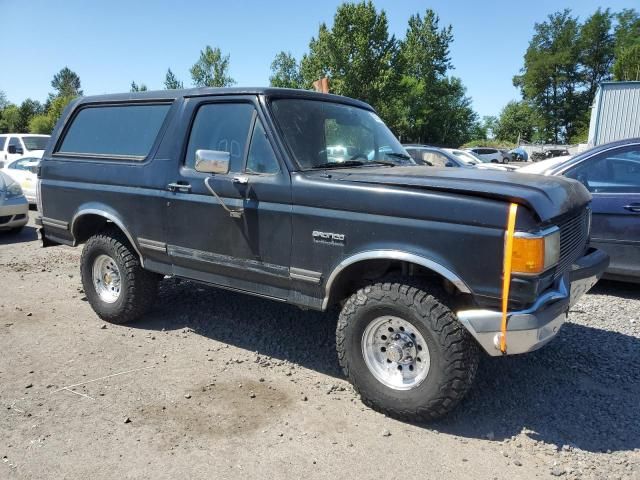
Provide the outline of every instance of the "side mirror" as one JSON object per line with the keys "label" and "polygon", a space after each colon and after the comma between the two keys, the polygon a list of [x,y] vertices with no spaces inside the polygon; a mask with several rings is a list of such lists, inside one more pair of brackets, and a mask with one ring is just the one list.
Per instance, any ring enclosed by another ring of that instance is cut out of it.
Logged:
{"label": "side mirror", "polygon": [[445,167],[454,167],[454,163],[450,161],[447,161],[445,165]]}
{"label": "side mirror", "polygon": [[230,162],[230,152],[199,149],[195,153],[195,170],[204,173],[225,174],[229,172]]}
{"label": "side mirror", "polygon": [[23,150],[17,146],[15,145],[9,145],[8,148],[8,153],[11,154],[23,154]]}

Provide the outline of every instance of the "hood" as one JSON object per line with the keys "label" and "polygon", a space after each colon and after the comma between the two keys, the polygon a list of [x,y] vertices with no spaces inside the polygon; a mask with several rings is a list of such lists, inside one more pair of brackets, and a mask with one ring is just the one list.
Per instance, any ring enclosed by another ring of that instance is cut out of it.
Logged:
{"label": "hood", "polygon": [[424,189],[497,199],[524,205],[534,212],[542,222],[549,220],[577,208],[582,207],[590,201],[591,197],[588,191],[579,182],[565,178],[525,174],[514,172],[474,169],[459,169],[411,166],[407,167],[358,168],[332,171],[333,178],[338,181]]}

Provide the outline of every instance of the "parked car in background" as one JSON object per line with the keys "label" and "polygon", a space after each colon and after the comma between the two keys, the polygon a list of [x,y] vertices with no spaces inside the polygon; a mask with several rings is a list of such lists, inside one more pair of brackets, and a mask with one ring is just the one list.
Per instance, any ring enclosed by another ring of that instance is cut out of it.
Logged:
{"label": "parked car in background", "polygon": [[640,283],[640,137],[601,145],[573,157],[567,156],[553,158],[523,167],[518,172],[548,175],[561,175],[578,180],[591,192],[593,198],[591,206],[592,212],[591,244],[609,253],[611,260],[605,276],[611,279]]}
{"label": "parked car in background", "polygon": [[8,163],[2,170],[14,180],[19,183],[29,204],[37,204],[36,196],[37,192],[37,170],[42,154],[37,152],[31,156],[23,157]]}
{"label": "parked car in background", "polygon": [[526,150],[521,147],[517,147],[509,151],[510,154],[513,161],[516,161],[525,162],[529,160],[529,156]]}
{"label": "parked car in background", "polygon": [[18,183],[4,173],[0,171],[0,231],[7,231],[18,232],[28,223],[28,211],[29,205]]}
{"label": "parked car in background", "polygon": [[426,145],[421,145],[411,144],[409,145],[403,145],[407,152],[415,162],[419,165],[438,167],[471,167],[472,165],[439,148]]}
{"label": "parked car in background", "polygon": [[24,156],[39,156],[41,157],[50,137],[49,135],[29,134],[2,134],[0,137],[0,161],[2,164],[0,168],[4,167],[7,163]]}
{"label": "parked car in background", "polygon": [[473,153],[482,159],[486,159],[493,163],[505,163],[505,161],[501,151],[497,149],[493,148],[475,147],[477,148],[467,149],[467,150]]}
{"label": "parked car in background", "polygon": [[499,149],[500,153],[501,153],[503,158],[503,162],[501,163],[507,163],[513,161],[513,158],[511,154],[508,150],[504,149]]}
{"label": "parked car in background", "polygon": [[506,165],[499,165],[488,160],[479,158],[474,154],[468,151],[457,149],[444,148],[443,150],[453,155],[464,162],[472,165],[476,168],[483,169],[510,171],[516,170],[518,167]]}

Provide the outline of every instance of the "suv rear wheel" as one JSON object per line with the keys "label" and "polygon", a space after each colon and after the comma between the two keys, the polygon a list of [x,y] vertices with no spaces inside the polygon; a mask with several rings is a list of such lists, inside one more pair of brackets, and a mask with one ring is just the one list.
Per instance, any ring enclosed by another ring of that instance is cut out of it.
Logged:
{"label": "suv rear wheel", "polygon": [[447,414],[463,398],[472,384],[478,366],[479,352],[476,343],[439,298],[444,298],[439,289],[424,288],[402,283],[386,282],[364,287],[349,298],[343,308],[338,321],[336,340],[339,361],[345,373],[360,395],[365,404],[387,415],[405,420],[432,420]]}
{"label": "suv rear wheel", "polygon": [[118,229],[110,229],[89,238],[84,247],[81,259],[81,274],[84,290],[88,300],[96,314],[105,321],[120,324],[135,320],[147,311],[155,299],[159,278],[157,274],[144,270],[137,255],[124,235]]}

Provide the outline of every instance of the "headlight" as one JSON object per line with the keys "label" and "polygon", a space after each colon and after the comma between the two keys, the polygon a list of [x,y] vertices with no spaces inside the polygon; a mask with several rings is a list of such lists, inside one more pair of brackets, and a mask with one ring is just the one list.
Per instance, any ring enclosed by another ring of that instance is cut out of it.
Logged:
{"label": "headlight", "polygon": [[512,270],[513,273],[529,274],[540,274],[558,263],[560,255],[560,232],[557,227],[553,227],[542,232],[535,234],[520,232],[516,232],[513,239]]}
{"label": "headlight", "polygon": [[19,184],[15,182],[12,183],[6,186],[6,198],[11,198],[18,197],[23,195],[23,192]]}

